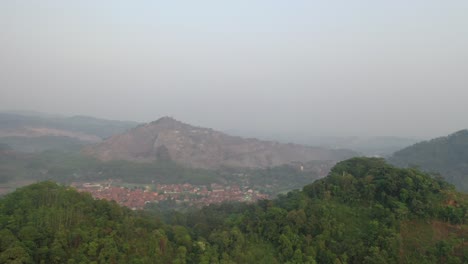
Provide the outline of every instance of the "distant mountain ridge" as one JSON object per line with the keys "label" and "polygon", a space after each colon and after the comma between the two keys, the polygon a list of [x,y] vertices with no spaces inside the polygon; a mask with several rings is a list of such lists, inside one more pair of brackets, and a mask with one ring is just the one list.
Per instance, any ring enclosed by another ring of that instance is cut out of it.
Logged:
{"label": "distant mountain ridge", "polygon": [[448,181],[452,183],[459,189],[464,191],[468,191],[468,130],[464,129],[447,136],[437,138],[427,141],[420,142],[396,152],[388,159],[392,164],[403,167],[419,167],[423,170],[440,173]]}
{"label": "distant mountain ridge", "polygon": [[312,147],[294,144],[283,144],[272,141],[264,141],[256,139],[246,139],[230,135],[207,128],[198,127],[183,123],[170,117],[163,117],[156,121],[136,127],[123,134],[116,135],[100,143],[85,147],[82,152],[88,155],[93,156],[105,161],[112,160],[126,160],[144,162],[150,162],[156,160],[170,159],[181,164],[191,167],[200,168],[240,167],[261,168],[276,166],[293,162],[306,162],[316,160],[340,161],[358,154],[348,150],[333,150],[317,147]]}
{"label": "distant mountain ridge", "polygon": [[34,113],[29,114],[25,113],[0,113],[0,143],[8,144],[17,151],[33,152],[59,148],[60,149],[67,148],[71,146],[77,147],[84,144],[100,142],[103,139],[115,134],[120,133],[137,125],[137,122],[107,120],[84,116],[64,117],[44,114]]}

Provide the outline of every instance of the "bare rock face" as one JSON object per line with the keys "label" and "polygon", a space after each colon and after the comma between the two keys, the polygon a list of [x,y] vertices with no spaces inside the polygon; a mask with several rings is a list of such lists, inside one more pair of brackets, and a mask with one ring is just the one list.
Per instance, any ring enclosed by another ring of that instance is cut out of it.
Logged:
{"label": "bare rock face", "polygon": [[172,160],[183,165],[196,168],[244,167],[253,168],[265,168],[295,162],[305,162],[317,160],[338,161],[357,155],[353,152],[345,150],[335,150],[292,144],[283,144],[271,141],[263,141],[255,139],[246,139],[225,134],[211,129],[196,127],[180,122],[169,117],[164,117],[156,121],[136,127],[123,134],[115,135],[100,143],[85,147],[82,152],[104,161],[115,160],[125,160],[143,162],[149,162],[157,160]]}

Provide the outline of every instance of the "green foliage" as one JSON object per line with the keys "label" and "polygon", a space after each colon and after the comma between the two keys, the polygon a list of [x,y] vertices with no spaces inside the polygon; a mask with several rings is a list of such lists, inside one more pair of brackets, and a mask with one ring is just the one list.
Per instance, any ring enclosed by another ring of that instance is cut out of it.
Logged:
{"label": "green foliage", "polygon": [[396,152],[389,160],[392,164],[404,167],[418,167],[428,172],[441,174],[447,181],[454,184],[459,190],[468,191],[468,130],[462,130],[445,137],[438,138],[431,140],[418,143]]}
{"label": "green foliage", "polygon": [[468,257],[465,240],[468,236],[468,200],[463,194],[457,193],[451,185],[414,169],[401,169],[388,165],[381,159],[356,158],[338,163],[329,176],[304,187],[303,191],[294,191],[280,196],[275,200],[263,200],[255,204],[231,203],[212,205],[185,213],[173,212],[164,214],[165,223],[148,212],[132,211],[106,201],[95,200],[89,196],[51,182],[45,182],[22,188],[0,200],[0,263],[106,263],[381,263],[463,263]]}
{"label": "green foliage", "polygon": [[453,191],[453,186],[449,185],[440,179],[435,179],[424,173],[414,169],[399,169],[385,163],[384,159],[370,158],[354,158],[349,160],[341,162],[334,167],[328,177],[318,181],[311,185],[304,187],[304,191],[312,198],[317,197],[325,199],[332,197],[344,203],[353,204],[367,204],[371,206],[377,204],[381,205],[392,210],[398,218],[405,218],[409,214],[424,217],[434,216],[441,210],[440,203],[444,196],[443,191]]}
{"label": "green foliage", "polygon": [[[67,184],[78,181],[85,182],[112,179],[119,179],[127,183],[140,184],[151,184],[152,182],[162,184],[173,184],[190,183],[196,185],[208,185],[212,183],[219,183],[246,186],[270,195],[275,196],[280,193],[300,188],[318,178],[318,174],[315,170],[307,171],[301,171],[295,166],[286,165],[264,169],[244,169],[224,168],[217,170],[198,169],[185,167],[170,160],[162,158],[158,161],[143,163],[119,160],[104,162],[82,154],[76,151],[65,151],[49,150],[40,153],[28,154],[14,152],[5,154],[0,153],[0,183],[11,181],[32,180],[36,181],[51,180]],[[314,168],[321,168],[321,166],[329,166],[327,162],[323,163],[318,162],[307,166]],[[164,155],[163,149],[160,155]]]}
{"label": "green foliage", "polygon": [[43,182],[19,189],[13,193],[6,196],[0,201],[0,231],[1,235],[0,246],[2,250],[0,257],[0,264],[5,259],[22,259],[20,263],[64,263],[72,258],[77,263],[83,262],[88,263],[129,263],[129,260],[145,263],[154,263],[146,260],[158,258],[166,261],[173,256],[173,242],[164,247],[164,252],[158,251],[160,240],[167,240],[166,235],[159,235],[158,239],[153,239],[153,234],[165,234],[163,227],[157,220],[151,220],[146,216],[137,214],[114,203],[103,201],[96,201],[87,194],[83,194],[51,182]]}
{"label": "green foliage", "polygon": [[262,169],[246,169],[224,168],[220,173],[228,182],[243,183],[250,186],[254,186],[259,190],[270,195],[275,196],[281,193],[286,193],[289,191],[302,188],[303,186],[320,178],[318,171],[324,167],[330,167],[331,163],[324,161],[307,162],[306,166],[309,168],[303,171],[301,171],[298,165],[284,165]]}
{"label": "green foliage", "polygon": [[179,183],[206,184],[217,182],[219,178],[217,172],[208,170],[187,168],[170,161],[156,161],[152,163],[140,163],[125,161],[117,161],[103,162],[91,157],[86,156],[74,151],[54,151],[50,150],[35,154],[28,154],[0,155],[0,182],[16,179],[53,180],[58,182],[67,183],[75,181],[87,181],[109,179],[109,178],[118,179],[133,183],[148,183],[154,181],[160,183]]}

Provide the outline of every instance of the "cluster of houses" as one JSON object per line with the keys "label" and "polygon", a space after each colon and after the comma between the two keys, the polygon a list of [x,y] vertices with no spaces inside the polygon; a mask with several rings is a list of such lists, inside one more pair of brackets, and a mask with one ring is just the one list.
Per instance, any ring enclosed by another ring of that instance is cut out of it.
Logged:
{"label": "cluster of houses", "polygon": [[141,187],[134,187],[130,188],[121,186],[117,183],[111,181],[100,183],[72,183],[72,187],[76,188],[79,191],[90,193],[94,198],[99,199],[113,200],[120,204],[128,207],[134,210],[144,208],[147,203],[157,203],[161,201],[174,201],[177,203],[184,203],[189,206],[201,206],[229,201],[252,202],[263,199],[269,199],[268,195],[247,187],[241,187],[237,185],[224,186],[219,184],[212,184],[208,186],[200,186],[188,184],[154,184]]}

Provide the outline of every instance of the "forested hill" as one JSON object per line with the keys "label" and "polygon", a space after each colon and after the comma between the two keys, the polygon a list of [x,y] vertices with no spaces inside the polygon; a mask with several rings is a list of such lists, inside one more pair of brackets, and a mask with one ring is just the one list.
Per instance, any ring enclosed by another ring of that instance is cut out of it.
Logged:
{"label": "forested hill", "polygon": [[453,186],[440,179],[435,179],[415,169],[401,169],[388,165],[383,159],[355,158],[337,164],[327,177],[304,187],[303,191],[295,191],[271,201],[266,200],[253,204],[240,203],[215,205],[183,214],[174,212],[164,216],[165,223],[146,212],[135,212],[105,201],[93,200],[90,196],[50,182],[44,182],[20,189],[0,200],[0,263],[118,263],[368,263],[466,263],[468,259],[468,206],[466,196],[455,191]]}
{"label": "forested hill", "polygon": [[403,167],[418,167],[426,171],[439,173],[448,181],[456,186],[460,190],[468,192],[468,130],[461,130],[446,137],[442,137],[427,141],[421,142],[396,152],[389,160],[393,164]]}
{"label": "forested hill", "polygon": [[88,194],[78,192],[51,182],[43,182],[19,189],[3,198],[0,203],[0,263],[153,263],[150,259],[157,259],[162,263],[168,263],[171,259],[176,260],[179,253],[167,237],[161,223],[154,219],[140,215],[116,204],[102,200],[95,200]]}

